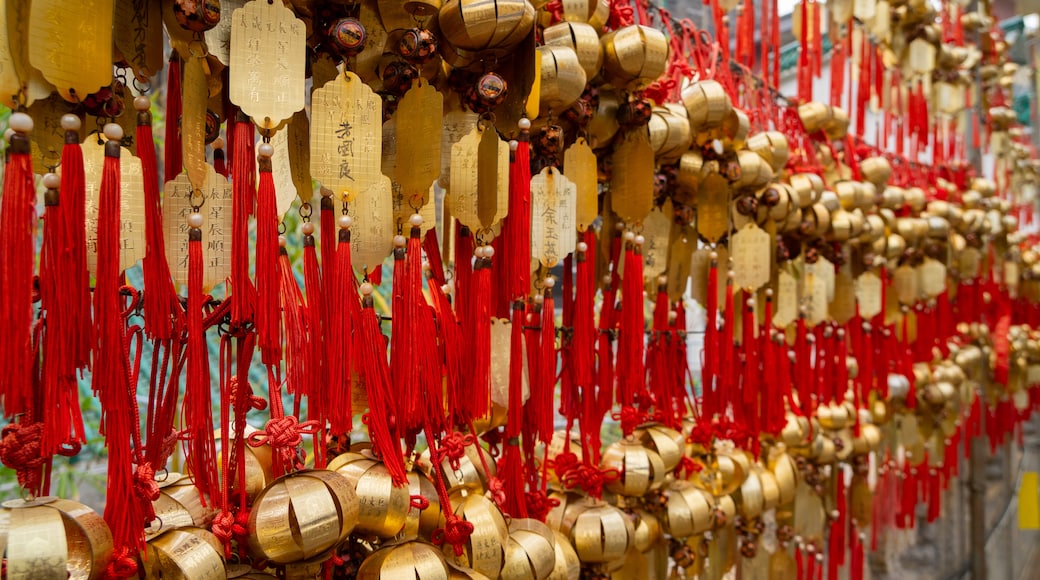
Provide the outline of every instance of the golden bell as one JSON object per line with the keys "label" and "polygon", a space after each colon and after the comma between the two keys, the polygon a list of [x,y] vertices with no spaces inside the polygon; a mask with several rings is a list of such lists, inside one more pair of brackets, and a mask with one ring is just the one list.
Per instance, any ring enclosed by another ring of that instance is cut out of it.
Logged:
{"label": "golden bell", "polygon": [[581,511],[567,533],[581,562],[586,563],[604,563],[617,561],[623,558],[634,543],[635,532],[631,518],[619,509],[607,504],[600,504]]}
{"label": "golden bell", "polygon": [[552,508],[546,517],[546,524],[555,530],[568,531],[580,513],[585,510],[600,505],[601,501],[580,493],[571,491],[567,492],[556,491],[549,494],[551,498],[557,500],[557,505]]}
{"label": "golden bell", "polygon": [[504,562],[504,551],[509,535],[509,531],[504,516],[495,504],[482,495],[469,494],[463,497],[453,493],[452,500],[455,515],[473,524],[474,529],[461,557],[455,554],[454,547],[446,543],[443,547],[444,555],[453,563],[471,568],[491,578],[498,577]]}
{"label": "golden bell", "polygon": [[199,528],[181,528],[167,531],[148,543],[149,557],[143,562],[149,578],[188,578],[204,580],[222,580],[228,577],[224,561],[224,548],[218,539],[209,531]]}
{"label": "golden bell", "polygon": [[574,1],[563,2],[563,20],[569,22],[574,22],[587,23],[592,26],[594,30],[601,30],[608,20],[610,11],[610,4],[609,0],[578,0]]}
{"label": "golden bell", "polygon": [[811,173],[801,173],[792,175],[789,180],[790,185],[795,194],[795,200],[800,208],[807,208],[818,201],[824,190],[824,184],[822,180],[818,175]]}
{"label": "golden bell", "polygon": [[603,50],[596,29],[587,23],[565,21],[543,29],[543,36],[545,45],[552,46],[562,46],[570,48],[575,52],[579,63],[588,80],[598,77],[603,61]]}
{"label": "golden bell", "polygon": [[761,463],[756,462],[752,468],[752,471],[757,474],[762,486],[763,500],[763,509],[767,511],[778,506],[780,502],[780,490],[778,481],[776,475],[767,469]]}
{"label": "golden bell", "polygon": [[[458,459],[458,469],[455,469],[446,457],[438,467],[450,494],[465,489],[473,492],[482,493],[487,490],[490,479],[496,475],[497,471],[496,463],[488,451],[477,442],[466,445],[464,455]],[[422,456],[422,465],[431,468],[428,449]]]}
{"label": "golden bell", "polygon": [[410,506],[405,523],[404,534],[407,538],[421,537],[428,540],[440,522],[442,514],[440,501],[433,483],[426,474],[413,468],[408,474],[408,490],[409,496],[421,496],[430,503],[426,509],[420,510]]}
{"label": "golden bell", "polygon": [[159,497],[152,503],[156,518],[151,527],[146,530],[146,537],[151,538],[159,535],[168,530],[186,527],[195,527],[207,529],[216,513],[212,506],[207,507],[202,504],[201,497],[191,477],[169,472],[162,482],[158,482],[160,493]]}
{"label": "golden bell", "polygon": [[831,107],[831,117],[824,129],[829,139],[836,141],[844,139],[848,132],[850,121],[848,114],[845,110],[839,107]]}
{"label": "golden bell", "polygon": [[710,493],[686,481],[673,481],[668,488],[668,494],[666,515],[662,523],[665,531],[671,536],[677,538],[684,538],[703,533],[710,530],[714,523],[714,513],[715,503]]}
{"label": "golden bell", "polygon": [[860,435],[853,438],[853,452],[857,455],[865,455],[879,447],[882,435],[880,430],[876,425],[868,423],[864,423],[860,425]]}
{"label": "golden bell", "polygon": [[734,495],[734,499],[736,506],[738,512],[745,517],[752,518],[759,516],[765,509],[765,498],[762,479],[756,471],[750,471]]}
{"label": "golden bell", "polygon": [[509,537],[505,550],[505,560],[499,577],[503,580],[543,580],[552,573],[556,562],[556,538],[552,529],[537,519],[512,519],[509,524]]}
{"label": "golden bell", "polygon": [[798,113],[806,132],[811,134],[823,130],[830,123],[833,111],[831,107],[821,102],[814,101],[803,104],[799,106]]}
{"label": "golden bell", "polygon": [[651,549],[661,541],[663,534],[661,523],[657,516],[648,511],[641,509],[634,510],[635,520],[634,524],[635,536],[634,548],[640,552],[645,552]]}
{"label": "golden bell", "polygon": [[546,580],[574,580],[579,579],[581,563],[575,550],[568,537],[555,529],[553,532],[555,540],[555,561],[553,569]]}
{"label": "golden bell", "polygon": [[[274,479],[273,472],[273,460],[271,447],[267,442],[260,446],[244,445],[245,479],[245,493],[249,501],[253,501],[260,492]],[[258,429],[246,424],[243,434],[246,439]],[[215,434],[216,440],[222,445],[224,444],[219,429]],[[237,481],[233,481],[231,485],[235,486],[232,491],[237,491]]]}
{"label": "golden bell", "polygon": [[736,163],[739,168],[737,178],[731,181],[731,185],[736,189],[758,189],[767,184],[773,177],[773,170],[762,157],[748,150],[739,150],[736,155]]}
{"label": "golden bell", "polygon": [[736,150],[744,147],[750,131],[750,121],[746,113],[740,109],[733,107],[724,120],[719,130],[721,140],[725,149],[730,150]]}
{"label": "golden bell", "polygon": [[741,457],[737,454],[719,453],[713,453],[705,456],[693,457],[693,461],[702,467],[691,477],[691,483],[717,497],[730,494],[738,489],[746,476],[746,458]]}
{"label": "golden bell", "polygon": [[[566,451],[574,454],[579,462],[583,459],[582,443],[579,436],[573,434],[568,441],[566,431],[561,429],[554,432],[548,446],[544,451],[545,461],[554,462],[558,456]],[[546,472],[546,476],[551,484],[558,484],[559,481],[554,469],[549,468]]]}
{"label": "golden bell", "polygon": [[866,180],[875,184],[878,188],[882,188],[891,176],[892,172],[892,168],[890,163],[886,158],[879,156],[863,159],[860,163],[860,169],[861,173]]}
{"label": "golden bell", "polygon": [[395,578],[416,578],[436,580],[448,580],[450,572],[447,564],[439,549],[428,543],[413,540],[387,546],[372,553],[364,560],[358,570],[357,580],[375,580]]}
{"label": "golden bell", "polygon": [[720,126],[726,119],[732,109],[732,105],[728,95],[721,84],[713,80],[702,80],[691,84],[682,91],[682,101],[687,111],[691,129],[695,133],[700,133]]}
{"label": "golden bell", "polygon": [[589,135],[589,143],[594,149],[608,146],[620,128],[617,116],[620,100],[617,92],[602,87],[597,94],[596,110],[592,116],[587,128]]}
{"label": "golden bell", "polygon": [[702,179],[706,173],[706,168],[703,157],[700,151],[693,149],[683,153],[680,157],[678,165],[677,180],[679,187],[691,193],[696,191]]}
{"label": "golden bell", "polygon": [[303,470],[277,479],[260,494],[251,509],[249,524],[249,550],[255,557],[267,559],[276,564],[285,564],[313,557],[333,547],[349,535],[358,521],[359,505],[353,487],[348,480],[334,471],[322,470]]}
{"label": "golden bell", "polygon": [[630,25],[605,34],[600,40],[604,50],[603,77],[606,82],[619,89],[642,90],[658,79],[666,70],[669,52],[669,43],[663,32],[651,27],[636,25]]}
{"label": "golden bell", "polygon": [[79,580],[101,579],[113,552],[113,537],[104,519],[90,508],[78,502],[50,497],[42,497],[29,500],[11,500],[4,502],[0,515],[0,538],[3,548],[6,578],[69,578]]}
{"label": "golden bell", "polygon": [[368,454],[350,452],[339,455],[329,463],[328,469],[337,473],[345,478],[353,488],[359,505],[359,512],[355,529],[359,532],[372,534],[384,539],[396,536],[404,527],[410,507],[409,488],[395,486],[385,465]]}
{"label": "golden bell", "polygon": [[476,571],[470,568],[464,567],[449,562],[447,563],[449,570],[449,580],[490,580],[487,576]]}
{"label": "golden bell", "polygon": [[769,464],[769,469],[776,478],[777,484],[779,491],[779,505],[786,505],[792,502],[795,498],[797,482],[797,467],[792,457],[785,452],[774,449],[770,451]]}
{"label": "golden bell", "polygon": [[463,0],[446,0],[440,10],[438,20],[440,31],[449,44],[456,48],[466,51],[493,51],[504,54],[529,34],[535,22],[535,9],[527,0],[494,0],[486,2],[471,2]]}
{"label": "golden bell", "polygon": [[404,0],[403,7],[406,12],[418,18],[427,18],[438,13],[442,5],[441,0]]}
{"label": "golden bell", "polygon": [[582,94],[586,85],[586,71],[582,66],[574,49],[567,46],[551,45],[545,45],[536,49],[541,56],[540,76],[540,116],[544,116],[553,111],[562,111],[575,102]]}
{"label": "golden bell", "polygon": [[601,470],[616,472],[618,476],[607,482],[606,489],[617,494],[632,497],[642,496],[648,491],[660,485],[668,473],[660,456],[657,452],[643,446],[638,441],[625,439],[610,445],[603,454],[601,462]]}
{"label": "golden bell", "polygon": [[786,136],[780,131],[764,131],[751,136],[747,139],[746,148],[761,156],[768,163],[775,173],[783,169],[787,162],[790,154],[789,145]]}
{"label": "golden bell", "polygon": [[633,436],[644,446],[657,452],[661,459],[666,472],[672,472],[679,464],[685,451],[685,436],[679,431],[658,423],[651,423],[640,426],[633,432]]}
{"label": "golden bell", "polygon": [[654,107],[648,126],[651,146],[653,148],[656,160],[662,164],[670,164],[677,160],[690,146],[692,142],[692,136],[685,109],[675,103],[669,103],[661,106]]}

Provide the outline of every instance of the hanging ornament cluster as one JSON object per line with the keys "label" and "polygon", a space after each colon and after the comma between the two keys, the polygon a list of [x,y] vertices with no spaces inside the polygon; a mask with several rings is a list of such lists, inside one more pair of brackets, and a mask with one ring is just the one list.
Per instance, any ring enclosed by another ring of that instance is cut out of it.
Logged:
{"label": "hanging ornament cluster", "polygon": [[[941,500],[976,435],[1000,445],[1040,404],[1040,240],[1035,233],[1040,164],[1007,103],[1015,68],[993,19],[955,3],[800,2],[792,17],[798,48],[797,95],[780,95],[780,19],[776,2],[710,0],[713,34],[644,0],[531,1],[105,0],[83,3],[34,0],[0,9],[0,102],[11,108],[0,212],[0,404],[9,421],[0,438],[0,462],[16,471],[25,499],[5,501],[0,517],[3,576],[66,574],[79,578],[649,578],[682,577],[863,578],[866,555],[887,533],[913,527],[923,502],[929,522],[943,514]],[[52,458],[76,455],[87,441],[79,402],[81,381],[100,399],[108,470],[105,514],[49,495]],[[994,166],[970,166],[967,153],[983,144]],[[152,109],[161,110],[166,127],[157,149]],[[829,62],[830,94],[813,87]]]}

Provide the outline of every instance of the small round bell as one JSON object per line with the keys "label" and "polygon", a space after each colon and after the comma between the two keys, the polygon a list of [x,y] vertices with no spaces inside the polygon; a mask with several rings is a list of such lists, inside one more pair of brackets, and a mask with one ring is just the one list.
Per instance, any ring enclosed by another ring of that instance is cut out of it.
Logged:
{"label": "small round bell", "polygon": [[886,158],[879,156],[865,158],[859,163],[860,171],[864,179],[872,183],[879,188],[883,188],[892,174],[892,168],[890,163]]}
{"label": "small round bell", "polygon": [[660,485],[668,473],[660,456],[657,452],[645,447],[637,441],[624,439],[610,445],[603,454],[600,469],[616,472],[618,477],[607,480],[606,488],[613,493],[630,497],[637,497]]}
{"label": "small round bell", "polygon": [[634,546],[637,551],[642,552],[646,552],[656,546],[663,539],[663,531],[661,522],[659,518],[650,512],[642,509],[636,509],[633,514],[634,516],[634,529],[635,533]]}
{"label": "small round bell", "polygon": [[359,506],[359,512],[355,529],[359,532],[369,533],[385,539],[396,536],[403,528],[409,512],[410,501],[408,488],[395,486],[384,464],[368,455],[352,452],[339,455],[329,463],[328,469],[344,477],[354,489]]}
{"label": "small round bell", "polygon": [[582,66],[574,49],[566,46],[547,45],[536,48],[541,55],[540,78],[540,94],[539,99],[541,115],[545,115],[552,111],[560,111],[570,106],[582,95],[586,84],[586,73]]}
{"label": "small round bell", "polygon": [[[495,477],[497,473],[497,468],[494,457],[476,440],[464,446],[463,454],[457,459],[457,465],[447,458],[443,459],[437,467],[449,492],[454,493],[461,490],[466,490],[477,493],[482,493],[487,490],[491,478]],[[428,452],[422,455],[424,467],[430,464]]]}
{"label": "small round bell", "polygon": [[543,36],[545,44],[551,46],[564,46],[573,50],[581,67],[584,71],[587,79],[594,79],[599,75],[603,60],[603,49],[595,28],[586,23],[564,21],[544,29]]}
{"label": "small round bell", "polygon": [[203,580],[222,580],[228,578],[224,560],[224,547],[216,537],[206,529],[189,527],[166,531],[148,543],[148,558],[143,561],[147,578],[189,578]]}
{"label": "small round bell", "polygon": [[537,519],[512,519],[509,524],[509,537],[505,549],[505,559],[499,578],[503,580],[541,580],[551,575],[556,563],[556,538],[553,531],[546,525]]}
{"label": "small round bell", "polygon": [[453,546],[446,543],[443,547],[444,555],[453,563],[471,568],[491,578],[497,578],[504,563],[504,551],[509,535],[509,530],[503,515],[495,504],[482,495],[469,494],[463,497],[456,494],[451,497],[455,515],[465,521],[472,523],[474,528],[461,556],[455,554]]}
{"label": "small round bell", "polygon": [[712,80],[703,80],[691,84],[682,91],[682,104],[686,107],[691,128],[694,133],[702,133],[719,126],[724,122],[732,109],[732,104],[725,90],[719,82]]}
{"label": "small round bell", "polygon": [[658,423],[650,423],[639,427],[633,432],[633,436],[644,446],[655,451],[660,457],[666,472],[671,472],[678,466],[685,452],[686,437],[679,431]]}
{"label": "small round bell", "polygon": [[710,530],[714,523],[714,512],[715,504],[710,493],[698,488],[689,482],[679,480],[671,483],[668,488],[667,505],[666,515],[662,523],[665,532],[674,538],[684,538],[703,533]]}
{"label": "small round bell", "polygon": [[185,30],[196,33],[205,32],[213,28],[219,23],[221,15],[221,9],[219,0],[173,0],[173,12],[178,24]]}
{"label": "small round bell", "polygon": [[11,500],[4,502],[0,514],[0,537],[5,538],[6,544],[3,552],[5,577],[9,578],[52,577],[91,580],[102,578],[113,552],[113,540],[111,532],[102,517],[88,507],[77,502],[49,497],[43,497],[30,500]]}
{"label": "small round bell", "polygon": [[638,90],[645,88],[655,81],[665,72],[668,60],[669,46],[667,39],[661,31],[646,26],[629,25],[604,35],[600,40],[604,50],[603,77],[606,82],[619,89]]}
{"label": "small round bell", "polygon": [[785,167],[790,154],[789,145],[786,136],[780,131],[765,131],[749,136],[746,142],[746,147],[762,157],[776,173]]}
{"label": "small round bell", "polygon": [[418,578],[434,580],[448,580],[450,573],[447,563],[436,546],[423,542],[413,540],[389,545],[374,552],[363,561],[357,572],[356,580],[377,580],[395,578]]}

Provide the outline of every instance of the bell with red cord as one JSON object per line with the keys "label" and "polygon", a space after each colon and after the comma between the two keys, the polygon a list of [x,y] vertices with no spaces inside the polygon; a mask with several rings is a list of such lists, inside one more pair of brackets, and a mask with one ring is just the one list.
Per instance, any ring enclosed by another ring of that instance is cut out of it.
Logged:
{"label": "bell with red cord", "polygon": [[[0,533],[6,540],[3,555],[5,577],[65,577],[92,580],[104,578],[113,555],[113,537],[103,518],[87,506],[74,501],[49,497],[34,498],[4,501],[0,510]],[[136,562],[132,559],[126,564],[136,567]]]}

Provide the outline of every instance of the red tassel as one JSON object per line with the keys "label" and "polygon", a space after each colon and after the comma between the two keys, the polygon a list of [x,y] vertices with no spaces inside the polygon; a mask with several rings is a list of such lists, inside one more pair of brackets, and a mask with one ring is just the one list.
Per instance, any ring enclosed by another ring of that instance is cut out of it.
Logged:
{"label": "red tassel", "polygon": [[188,364],[184,403],[183,422],[187,429],[189,441],[187,448],[187,463],[204,505],[209,501],[211,506],[219,489],[220,482],[217,472],[217,455],[214,437],[213,408],[210,385],[209,353],[206,344],[205,329],[203,325],[203,311],[205,298],[202,289],[203,283],[202,230],[193,226],[189,231],[187,324],[188,328]]}
{"label": "red tassel", "polygon": [[470,282],[471,287],[466,290],[472,303],[468,316],[468,320],[464,318],[464,343],[463,352],[471,353],[472,365],[463,365],[465,382],[468,383],[467,391],[470,395],[465,400],[471,406],[466,409],[466,416],[476,419],[489,416],[491,409],[490,387],[491,375],[491,335],[490,331],[491,317],[491,258],[484,255],[488,248],[479,249]]}
{"label": "red tassel", "polygon": [[226,178],[230,177],[226,161],[225,152],[223,148],[223,141],[219,139],[213,143],[213,149],[214,169],[216,173]]}
{"label": "red tassel", "polygon": [[[104,518],[112,531],[115,548],[123,553],[140,551],[144,546],[143,532],[145,521],[141,498],[136,495],[131,439],[136,413],[135,390],[126,371],[124,319],[121,306],[120,241],[120,149],[118,141],[108,141],[105,146],[105,157],[99,196],[97,242],[97,267],[94,297],[95,329],[95,357],[92,378],[92,388],[99,397],[102,408],[102,426],[108,451],[107,491]],[[14,372],[18,368],[6,367]]]}
{"label": "red tassel", "polygon": [[[758,341],[754,335],[757,322],[754,300],[749,297],[749,293],[745,291],[744,295],[745,308],[742,319],[742,341],[744,349],[743,373],[741,387],[743,398],[741,405],[747,431],[756,434],[762,431],[761,414],[761,397],[760,354],[758,348]],[[752,452],[757,454],[759,442],[758,437],[754,437],[752,441]]]}
{"label": "red tassel", "polygon": [[645,386],[644,349],[644,320],[643,265],[641,248],[629,242],[629,246],[625,251],[625,270],[622,282],[622,303],[618,350],[618,401],[622,409],[634,407],[639,401]]}
{"label": "red tassel", "polygon": [[508,216],[503,220],[501,237],[503,249],[499,279],[505,282],[504,287],[500,287],[498,300],[495,311],[499,317],[508,316],[509,303],[514,300],[522,300],[529,295],[531,284],[531,196],[530,187],[531,177],[529,151],[529,132],[522,128],[517,140],[517,146],[511,157],[509,180],[509,203]]}
{"label": "red tassel", "polygon": [[136,138],[138,156],[141,160],[144,187],[146,251],[142,264],[142,275],[147,298],[143,304],[146,334],[154,340],[165,341],[172,337],[173,320],[182,314],[182,308],[173,283],[166,255],[162,218],[162,204],[160,196],[156,153],[153,138],[151,113],[147,110],[140,110],[137,115]]}
{"label": "red tassel", "polygon": [[734,338],[735,331],[734,326],[735,321],[734,308],[734,291],[732,277],[727,277],[725,301],[725,316],[722,329],[721,350],[719,358],[720,368],[719,382],[716,387],[719,398],[720,413],[724,415],[731,409],[737,411],[738,403],[733,397],[738,386],[734,378],[739,376],[740,366],[735,359]]}
{"label": "red tassel", "polygon": [[390,400],[390,371],[386,356],[386,341],[380,330],[378,317],[374,310],[371,296],[372,288],[371,284],[365,283],[360,287],[363,295],[360,319],[360,334],[357,345],[358,372],[364,383],[369,404],[369,412],[362,418],[368,427],[372,441],[373,449],[382,460],[396,486],[401,486],[407,484],[407,471],[404,464],[397,424],[397,417],[392,414],[388,404]]}
{"label": "red tassel", "polygon": [[[233,125],[232,154],[233,197],[231,290],[233,296],[231,316],[233,326],[240,327],[253,318],[256,293],[249,275],[249,216],[253,215],[256,195],[256,178],[254,148],[254,126],[247,116],[238,113]],[[270,266],[265,266],[265,270],[271,275]],[[266,257],[271,258],[270,252],[265,251]]]}
{"label": "red tassel", "polygon": [[[310,395],[312,386],[308,371],[311,361],[309,357],[310,347],[304,313],[305,307],[304,300],[285,248],[280,246],[276,264],[279,301],[279,312],[284,319],[285,335],[285,360],[286,364],[285,385],[288,393],[295,396]],[[279,325],[283,324],[281,319]]]}
{"label": "red tassel", "polygon": [[[571,349],[573,356],[571,363],[572,379],[575,386],[583,392],[587,392],[592,389],[594,378],[593,374],[595,354],[594,298],[595,286],[593,271],[594,265],[590,258],[595,255],[595,236],[591,229],[583,233],[583,240],[574,256],[576,265],[574,301],[573,334]],[[584,252],[580,246],[584,243]]]}
{"label": "red tassel", "polygon": [[277,212],[275,188],[272,174],[271,157],[262,154],[258,155],[259,173],[259,185],[257,193],[256,215],[257,219],[256,230],[256,306],[255,323],[258,336],[258,343],[263,363],[269,366],[277,365],[281,357],[281,335],[278,274],[279,236],[278,232],[279,222]]}
{"label": "red tassel", "polygon": [[941,514],[941,496],[942,492],[941,487],[942,478],[940,473],[934,469],[929,469],[928,478],[928,500],[927,521],[931,523],[935,522]]}
{"label": "red tassel", "polygon": [[420,430],[422,421],[420,382],[422,378],[419,368],[420,348],[417,335],[419,313],[418,309],[422,291],[420,240],[416,231],[406,240],[401,236],[395,239],[392,306],[393,330],[390,338],[392,399],[396,402],[400,429],[405,435]]}
{"label": "red tassel", "polygon": [[[0,392],[5,415],[9,417],[29,411],[32,400],[32,359],[33,279],[34,273],[36,222],[35,195],[28,135],[17,131],[11,135],[9,149],[10,156],[5,168],[0,213],[0,324],[4,330],[0,334]],[[14,113],[21,116],[25,113]]]}
{"label": "red tassel", "polygon": [[[318,421],[314,447],[316,468],[323,469],[326,463],[324,444],[325,425],[330,407],[329,391],[331,386],[327,372],[325,349],[327,343],[324,334],[325,321],[321,278],[313,235],[304,235],[304,275],[306,294],[306,321],[308,350],[308,358],[305,371],[308,391],[308,420]],[[334,356],[341,356],[337,351]]]}
{"label": "red tassel", "polygon": [[86,259],[85,210],[85,180],[82,151],[77,130],[66,131],[61,163],[60,214],[64,222],[65,242],[68,272],[60,274],[69,278],[58,287],[71,295],[65,295],[69,310],[69,329],[72,361],[78,369],[86,368],[90,365],[91,338],[92,331],[90,282]]}
{"label": "red tassel", "polygon": [[722,411],[719,400],[718,385],[719,378],[718,357],[719,336],[718,325],[718,267],[716,254],[713,252],[708,274],[706,304],[706,319],[704,345],[704,358],[702,368],[702,399],[701,416],[709,420]]}
{"label": "red tassel", "polygon": [[180,174],[183,168],[181,139],[180,134],[180,121],[182,117],[181,61],[179,56],[174,51],[170,56],[166,89],[166,106],[165,119],[173,122],[167,122],[165,126],[164,145],[164,182],[173,180]]}
{"label": "red tassel", "polygon": [[462,369],[465,363],[462,359],[460,338],[461,330],[457,319],[444,289],[432,276],[428,281],[428,285],[432,299],[436,318],[438,339],[445,378],[449,420],[456,425],[467,425],[474,419],[466,415],[466,399],[469,395],[462,387]]}
{"label": "red tassel", "polygon": [[[646,350],[647,384],[656,412],[656,419],[668,425],[674,424],[675,406],[671,390],[671,375],[673,370],[669,364],[673,362],[670,357],[671,334],[669,330],[669,316],[671,312],[669,308],[667,289],[666,285],[659,285],[653,314],[652,331]],[[644,411],[650,410],[644,407]]]}
{"label": "red tassel", "polygon": [[330,368],[330,403],[329,416],[331,432],[335,435],[345,434],[353,429],[352,419],[353,415],[352,400],[353,374],[358,371],[359,366],[353,354],[359,350],[353,330],[360,325],[361,306],[358,297],[358,285],[353,271],[350,241],[349,219],[340,224],[349,226],[339,228],[334,274],[335,280],[331,285],[331,298],[328,312],[330,324],[329,336],[338,336],[338,354],[329,358]]}
{"label": "red tassel", "polygon": [[470,318],[473,304],[469,295],[471,280],[473,274],[474,240],[469,228],[457,223],[455,240],[454,265],[454,278],[453,282],[456,312],[460,320],[464,323],[468,322]]}
{"label": "red tassel", "polygon": [[852,560],[850,566],[850,580],[863,580],[865,562],[864,555],[863,538],[860,537],[860,532],[854,528],[851,535],[852,555]]}
{"label": "red tassel", "polygon": [[538,379],[539,385],[537,389],[532,389],[531,399],[534,404],[536,433],[539,440],[546,444],[552,439],[553,431],[554,405],[554,395],[556,380],[556,371],[557,355],[555,345],[555,307],[552,292],[552,285],[547,284],[542,309],[540,346],[541,350],[539,360],[541,367]]}

